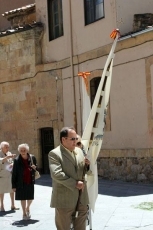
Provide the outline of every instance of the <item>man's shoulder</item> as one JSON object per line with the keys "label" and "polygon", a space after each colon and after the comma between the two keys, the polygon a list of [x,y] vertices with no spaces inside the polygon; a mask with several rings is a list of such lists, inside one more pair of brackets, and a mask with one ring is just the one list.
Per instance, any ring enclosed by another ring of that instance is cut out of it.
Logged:
{"label": "man's shoulder", "polygon": [[57,148],[52,149],[49,153],[49,154],[53,153],[57,153],[56,154],[60,152],[60,146],[55,147]]}

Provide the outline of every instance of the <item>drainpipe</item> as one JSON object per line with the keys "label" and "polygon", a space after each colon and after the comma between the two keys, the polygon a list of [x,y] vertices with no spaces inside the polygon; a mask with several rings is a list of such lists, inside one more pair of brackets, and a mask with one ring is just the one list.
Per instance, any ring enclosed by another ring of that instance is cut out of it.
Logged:
{"label": "drainpipe", "polygon": [[77,122],[76,107],[76,98],[75,83],[74,73],[73,60],[73,44],[72,29],[72,15],[71,0],[69,0],[69,19],[70,25],[69,23],[70,35],[70,60],[71,70],[72,86],[73,94],[74,110],[74,115],[73,113],[74,119],[74,127],[76,130],[77,133]]}

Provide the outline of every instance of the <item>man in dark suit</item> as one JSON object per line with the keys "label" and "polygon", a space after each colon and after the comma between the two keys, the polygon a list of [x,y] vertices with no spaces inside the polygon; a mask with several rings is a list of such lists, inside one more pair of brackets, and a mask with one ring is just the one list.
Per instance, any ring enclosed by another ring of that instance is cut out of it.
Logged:
{"label": "man in dark suit", "polygon": [[[51,207],[55,207],[55,221],[57,230],[69,230],[71,222],[73,222],[74,230],[85,230],[86,228],[87,206],[89,202],[86,184],[84,180],[84,175],[85,163],[89,164],[89,161],[84,157],[81,149],[75,146],[78,139],[76,133],[74,129],[70,127],[64,127],[60,133],[60,140],[61,144],[56,148],[49,152],[49,165],[52,179],[53,191],[52,189]],[[79,216],[75,217],[76,210],[76,206],[78,211],[78,215]]]}

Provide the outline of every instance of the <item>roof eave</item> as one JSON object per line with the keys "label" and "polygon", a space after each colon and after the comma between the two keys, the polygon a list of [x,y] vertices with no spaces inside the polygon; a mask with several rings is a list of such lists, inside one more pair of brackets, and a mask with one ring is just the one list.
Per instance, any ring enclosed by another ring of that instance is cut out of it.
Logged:
{"label": "roof eave", "polygon": [[153,31],[153,27],[149,28],[148,28],[144,30],[134,33],[131,34],[123,37],[119,38],[119,41],[122,41],[130,38],[134,38],[140,35],[148,32]]}

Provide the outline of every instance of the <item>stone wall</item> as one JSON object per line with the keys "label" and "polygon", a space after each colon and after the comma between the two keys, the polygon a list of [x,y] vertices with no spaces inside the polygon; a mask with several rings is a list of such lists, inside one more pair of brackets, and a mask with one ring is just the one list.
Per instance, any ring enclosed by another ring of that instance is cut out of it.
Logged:
{"label": "stone wall", "polygon": [[98,175],[102,177],[103,178],[113,180],[118,180],[134,182],[153,182],[153,157],[106,157],[99,157],[98,160]]}
{"label": "stone wall", "polygon": [[[59,132],[60,120],[58,123],[58,114],[57,110],[61,111],[61,118],[62,116],[62,102],[60,97],[62,90],[61,70],[44,70],[41,66],[41,38],[43,31],[43,27],[39,26],[34,28],[9,35],[0,37],[0,115],[0,141],[8,141],[10,144],[10,148],[11,152],[18,154],[17,148],[20,143],[28,143],[30,147],[30,152],[36,156],[39,168],[42,168],[42,155],[40,131],[41,128],[52,127],[54,131],[55,137],[58,136]],[[58,100],[60,109],[58,109],[57,100]]]}
{"label": "stone wall", "polygon": [[145,13],[147,14],[136,14],[134,15],[133,30],[134,32],[137,31],[145,29],[149,26],[153,26],[153,14],[149,13]]}

